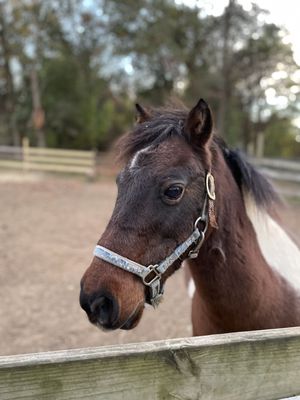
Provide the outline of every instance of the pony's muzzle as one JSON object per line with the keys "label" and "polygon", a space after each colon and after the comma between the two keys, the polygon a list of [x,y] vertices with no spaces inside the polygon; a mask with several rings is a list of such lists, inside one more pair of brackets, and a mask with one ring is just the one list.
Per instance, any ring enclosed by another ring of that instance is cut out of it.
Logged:
{"label": "pony's muzzle", "polygon": [[80,303],[81,307],[85,310],[90,321],[100,327],[106,329],[114,329],[118,328],[119,307],[117,301],[111,296],[104,294],[99,294],[97,297],[93,296],[88,296],[81,290],[80,299]]}
{"label": "pony's muzzle", "polygon": [[86,313],[90,322],[100,328],[107,330],[114,330],[119,328],[130,329],[139,321],[143,311],[145,299],[145,287],[140,278],[126,271],[117,268],[95,257],[81,280],[80,305]]}

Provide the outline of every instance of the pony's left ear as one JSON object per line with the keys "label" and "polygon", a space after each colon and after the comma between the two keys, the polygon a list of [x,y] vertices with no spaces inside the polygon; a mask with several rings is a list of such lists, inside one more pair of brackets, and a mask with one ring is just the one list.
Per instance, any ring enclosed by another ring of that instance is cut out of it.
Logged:
{"label": "pony's left ear", "polygon": [[150,119],[150,113],[139,104],[137,103],[135,104],[136,110],[136,123],[141,123],[145,122]]}
{"label": "pony's left ear", "polygon": [[204,145],[208,142],[212,135],[213,129],[213,123],[212,114],[210,109],[206,102],[201,98],[196,105],[189,113],[185,123],[185,129],[184,127],[185,134],[189,139],[191,143],[193,143],[199,146]]}

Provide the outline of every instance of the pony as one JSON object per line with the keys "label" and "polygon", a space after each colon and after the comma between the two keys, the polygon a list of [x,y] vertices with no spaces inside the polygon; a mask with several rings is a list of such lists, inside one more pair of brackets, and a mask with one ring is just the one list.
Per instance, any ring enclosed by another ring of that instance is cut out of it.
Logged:
{"label": "pony", "polygon": [[146,109],[137,104],[137,121],[133,129],[121,139],[119,148],[124,167],[117,176],[118,195],[111,218],[95,249],[94,256],[81,281],[80,304],[86,312],[90,322],[105,330],[134,328],[140,322],[146,302],[157,307],[163,294],[164,283],[184,262],[188,265],[195,287],[192,302],[192,317],[193,335],[200,335],[295,326],[300,325],[300,250],[285,230],[279,216],[281,201],[269,181],[249,163],[241,153],[230,149],[214,132],[213,117],[209,106],[202,98],[190,111],[185,109]]}

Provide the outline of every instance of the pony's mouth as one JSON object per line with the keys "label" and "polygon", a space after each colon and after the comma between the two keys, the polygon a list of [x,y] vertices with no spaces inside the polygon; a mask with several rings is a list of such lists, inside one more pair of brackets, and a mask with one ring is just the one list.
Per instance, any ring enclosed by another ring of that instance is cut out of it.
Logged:
{"label": "pony's mouth", "polygon": [[92,324],[96,326],[101,330],[105,332],[119,329],[128,330],[132,329],[137,326],[142,316],[144,308],[144,304],[143,302],[138,304],[134,310],[130,315],[127,320],[123,321],[116,321],[116,323],[105,325],[107,324],[102,324],[96,319],[89,316],[89,319]]}
{"label": "pony's mouth", "polygon": [[120,328],[120,329],[124,330],[128,330],[132,329],[137,326],[142,316],[144,308],[144,304],[142,302],[142,304],[140,303],[136,308],[134,311],[126,321],[126,322],[121,325]]}

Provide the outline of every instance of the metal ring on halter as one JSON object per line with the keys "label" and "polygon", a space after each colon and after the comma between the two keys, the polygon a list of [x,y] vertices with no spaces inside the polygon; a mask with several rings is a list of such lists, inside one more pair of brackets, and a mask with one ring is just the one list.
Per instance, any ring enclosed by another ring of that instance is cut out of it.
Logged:
{"label": "metal ring on halter", "polygon": [[[208,224],[207,218],[202,216],[201,216],[195,221],[194,225],[194,229],[199,231],[200,235],[198,240],[195,246],[192,250],[189,251],[188,256],[189,259],[193,259],[198,257],[198,254],[203,243],[205,238],[205,234],[207,230]],[[198,225],[201,221],[204,225],[204,228],[199,230]]]}
{"label": "metal ring on halter", "polygon": [[201,216],[195,221],[194,225],[194,229],[199,229],[198,226],[198,225],[201,221],[204,225],[204,229],[201,229],[199,230],[205,234],[207,230],[208,226],[208,222],[206,217]]}
{"label": "metal ring on halter", "polygon": [[200,231],[200,236],[196,245],[195,248],[190,251],[189,250],[188,257],[190,259],[194,259],[198,257],[198,254],[203,243],[205,238],[205,234],[204,231]]}

